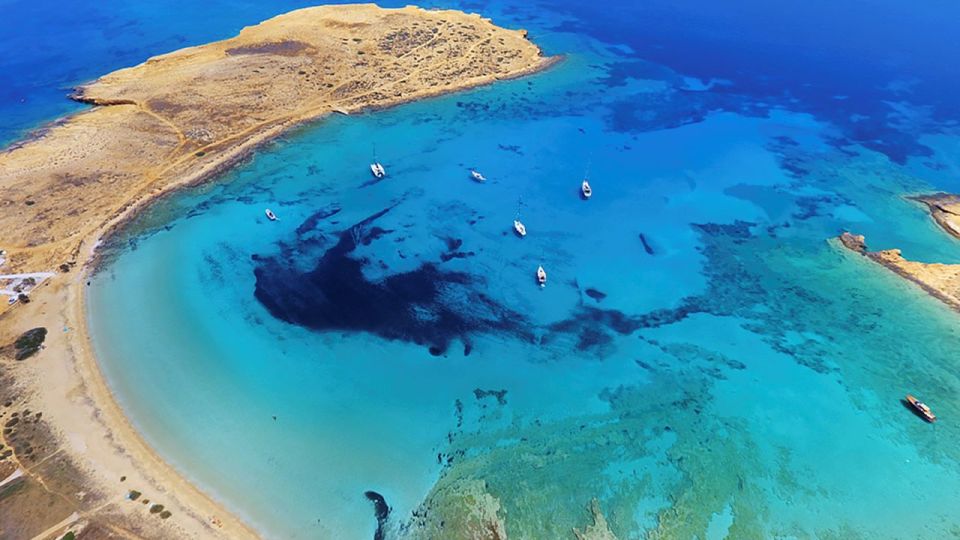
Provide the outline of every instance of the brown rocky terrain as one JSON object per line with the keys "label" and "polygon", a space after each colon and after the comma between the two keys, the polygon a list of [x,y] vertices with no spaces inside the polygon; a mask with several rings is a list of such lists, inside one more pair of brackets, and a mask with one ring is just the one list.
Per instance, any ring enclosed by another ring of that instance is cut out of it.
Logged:
{"label": "brown rocky terrain", "polygon": [[479,16],[453,11],[429,11],[413,7],[391,10],[370,5],[325,6],[294,11],[245,29],[236,37],[155,57],[137,66],[116,71],[77,89],[73,98],[96,106],[59,122],[0,154],[0,230],[5,231],[2,248],[9,252],[7,266],[15,271],[30,268],[55,268],[65,263],[78,263],[79,242],[129,207],[172,187],[208,178],[242,158],[258,145],[293,126],[333,112],[354,113],[481,85],[542,69],[551,63],[522,31],[501,29]]}
{"label": "brown rocky terrain", "polygon": [[877,251],[869,251],[862,235],[855,235],[845,231],[838,239],[844,247],[861,254],[883,266],[904,278],[918,285],[929,294],[955,310],[960,311],[960,264],[925,263],[908,260],[902,257],[900,250],[896,249]]}
{"label": "brown rocky terrain", "polygon": [[928,208],[931,216],[948,234],[960,239],[960,196],[946,193],[935,193],[937,194],[914,196],[909,199],[925,204]]}

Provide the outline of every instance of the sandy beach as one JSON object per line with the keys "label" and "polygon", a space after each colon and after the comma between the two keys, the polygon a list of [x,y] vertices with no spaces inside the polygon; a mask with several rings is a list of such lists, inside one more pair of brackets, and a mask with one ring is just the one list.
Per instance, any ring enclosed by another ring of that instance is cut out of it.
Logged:
{"label": "sandy beach", "polygon": [[[521,31],[501,29],[482,17],[451,11],[427,11],[412,7],[388,11],[368,4],[298,10],[245,29],[236,38],[171,53],[105,76],[78,89],[75,97],[95,107],[52,124],[0,154],[0,230],[14,232],[2,239],[6,260],[0,274],[53,271],[58,273],[29,292],[27,300],[0,309],[0,363],[0,422],[5,424],[0,451],[0,481],[18,473],[0,492],[0,537],[53,538],[73,530],[79,537],[206,538],[256,538],[256,530],[199,490],[152,451],[122,413],[99,370],[86,329],[85,285],[102,239],[157,198],[218,176],[291,128],[335,112],[347,114],[404,103],[537,72],[553,64]],[[13,343],[32,327],[48,329],[41,351],[23,360],[13,359]]]}

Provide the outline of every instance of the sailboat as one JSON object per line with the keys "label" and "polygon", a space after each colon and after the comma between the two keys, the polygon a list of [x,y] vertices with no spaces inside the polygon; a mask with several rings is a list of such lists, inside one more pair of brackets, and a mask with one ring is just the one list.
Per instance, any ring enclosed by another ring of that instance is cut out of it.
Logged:
{"label": "sailboat", "polygon": [[522,238],[526,236],[527,233],[525,225],[520,221],[520,209],[522,206],[522,199],[518,199],[518,208],[517,215],[514,221],[514,229],[517,235],[518,235]]}
{"label": "sailboat", "polygon": [[539,265],[537,271],[537,281],[541,287],[545,287],[547,276],[545,271],[542,265]]}
{"label": "sailboat", "polygon": [[588,181],[590,166],[589,160],[588,163],[581,186],[581,194],[583,199],[586,200],[590,199],[592,195],[592,189]]}
{"label": "sailboat", "polygon": [[370,166],[371,172],[376,178],[381,179],[385,177],[386,175],[385,169],[381,163],[376,159],[376,151],[374,147],[374,162]]}
{"label": "sailboat", "polygon": [[582,182],[581,187],[581,194],[584,199],[590,199],[592,195],[592,189],[586,177]]}
{"label": "sailboat", "polygon": [[476,181],[481,183],[486,181],[486,178],[479,172],[475,170],[471,170],[470,173],[472,178]]}
{"label": "sailboat", "polygon": [[265,208],[265,214],[267,218],[271,221],[276,221],[279,219],[271,209],[267,208],[266,210]]}

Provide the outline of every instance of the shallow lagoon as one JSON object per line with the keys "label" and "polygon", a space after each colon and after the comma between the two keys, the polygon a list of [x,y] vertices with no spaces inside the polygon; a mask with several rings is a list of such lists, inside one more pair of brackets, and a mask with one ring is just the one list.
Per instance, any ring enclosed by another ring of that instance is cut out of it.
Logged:
{"label": "shallow lagoon", "polygon": [[[575,5],[492,4],[483,11],[504,25],[523,26],[552,53],[568,53],[565,63],[542,75],[360,117],[334,117],[291,134],[218,183],[180,194],[154,207],[113,242],[110,261],[91,285],[90,323],[105,372],[119,400],[152,445],[181,471],[275,538],[370,538],[378,526],[366,490],[379,492],[392,508],[388,531],[399,536],[418,506],[443,507],[478,480],[498,500],[511,538],[563,537],[591,522],[587,504],[595,497],[617,537],[948,537],[959,523],[957,445],[956,316],[904,282],[826,242],[846,227],[865,234],[873,248],[902,247],[907,257],[956,263],[960,253],[902,193],[956,188],[958,143],[948,116],[954,104],[927,84],[952,82],[925,59],[907,67],[882,57],[855,66],[842,46],[827,64],[843,69],[784,75],[736,39],[718,39],[708,23],[686,25],[656,1],[637,13],[648,32],[637,37],[604,13],[585,14]],[[350,303],[324,305],[330,274],[316,273],[318,262],[340,242],[357,292],[380,291],[387,280],[430,268],[453,277],[438,288],[429,280],[404,281],[387,293],[415,302],[405,319],[350,313],[350,328],[309,318],[313,306],[346,310]],[[182,29],[185,43],[205,41],[268,15],[248,7],[218,28]],[[933,427],[918,421],[898,402],[908,390],[926,398],[944,420]],[[776,44],[765,9],[745,2],[750,39]],[[767,55],[807,67],[821,65],[787,46],[769,46]],[[390,176],[374,184],[366,170],[374,145]],[[921,53],[939,44],[897,33],[890,41]],[[404,331],[454,314],[442,334]],[[22,114],[12,130],[55,114],[40,106]],[[103,63],[104,71],[155,51],[145,47]],[[588,203],[577,198],[577,185],[588,171],[596,194]],[[546,289],[536,288],[532,271],[542,262],[551,276]],[[920,78],[909,95],[890,76],[905,73]],[[509,230],[518,211],[530,232],[522,241]],[[148,24],[141,32],[168,48],[164,31]],[[711,62],[705,51],[720,41],[726,62]],[[832,25],[814,38],[828,44],[842,37]],[[389,207],[389,211],[364,225],[353,243],[350,229]],[[474,166],[490,179],[482,186],[467,177]],[[860,33],[889,30],[865,18]],[[123,16],[151,21],[147,8]],[[272,224],[262,214],[267,206],[281,217]],[[674,8],[689,15],[695,2]]]}

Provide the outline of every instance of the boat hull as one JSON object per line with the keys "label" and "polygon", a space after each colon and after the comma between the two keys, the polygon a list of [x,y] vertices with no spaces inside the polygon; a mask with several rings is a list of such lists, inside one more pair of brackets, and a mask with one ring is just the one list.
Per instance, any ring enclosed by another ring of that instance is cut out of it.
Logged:
{"label": "boat hull", "polygon": [[913,396],[908,394],[906,397],[906,401],[914,412],[930,423],[935,422],[937,418],[928,407]]}

